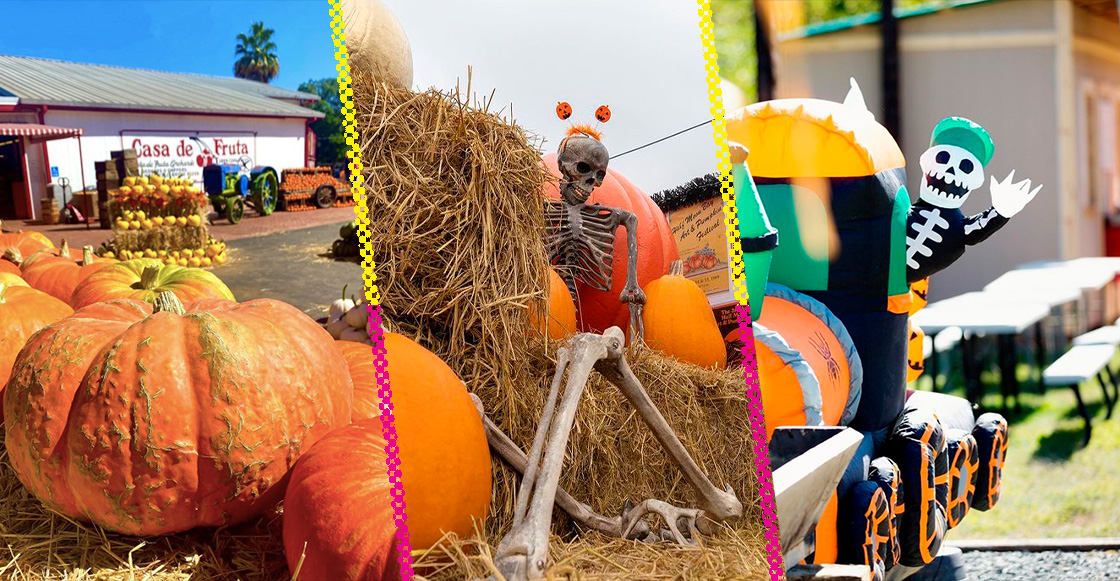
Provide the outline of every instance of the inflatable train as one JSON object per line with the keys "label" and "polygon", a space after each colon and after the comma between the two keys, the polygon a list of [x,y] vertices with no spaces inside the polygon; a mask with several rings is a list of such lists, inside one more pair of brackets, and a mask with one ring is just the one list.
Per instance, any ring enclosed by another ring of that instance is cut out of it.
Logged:
{"label": "inflatable train", "polygon": [[921,568],[936,557],[947,530],[959,524],[971,509],[988,510],[998,502],[1008,423],[999,414],[987,413],[974,420],[970,404],[963,399],[927,392],[908,392],[906,383],[922,373],[921,331],[909,325],[909,316],[925,305],[925,280],[908,285],[906,233],[911,206],[902,151],[887,130],[868,112],[854,84],[845,104],[813,99],[787,99],[754,104],[728,115],[728,139],[750,151],[745,163],[734,164],[736,201],[768,437],[777,426],[804,425],[848,426],[864,434],[864,440],[818,524],[812,562],[866,564],[880,580],[894,567]]}

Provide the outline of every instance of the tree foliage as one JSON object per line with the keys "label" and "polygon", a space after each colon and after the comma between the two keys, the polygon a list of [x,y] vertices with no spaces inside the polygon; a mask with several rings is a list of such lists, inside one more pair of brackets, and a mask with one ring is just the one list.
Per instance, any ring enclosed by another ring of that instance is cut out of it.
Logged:
{"label": "tree foliage", "polygon": [[310,125],[317,138],[316,153],[317,164],[321,166],[328,165],[344,160],[347,149],[343,127],[342,107],[339,92],[339,86],[336,78],[329,77],[317,80],[310,80],[298,86],[300,91],[316,94],[322,99],[309,107],[326,114],[324,118],[315,121]]}
{"label": "tree foliage", "polygon": [[238,77],[268,83],[279,74],[279,64],[276,52],[278,47],[271,39],[275,31],[264,26],[263,22],[254,22],[248,35],[242,33],[237,35],[237,44],[235,51],[236,60],[234,66],[234,74]]}

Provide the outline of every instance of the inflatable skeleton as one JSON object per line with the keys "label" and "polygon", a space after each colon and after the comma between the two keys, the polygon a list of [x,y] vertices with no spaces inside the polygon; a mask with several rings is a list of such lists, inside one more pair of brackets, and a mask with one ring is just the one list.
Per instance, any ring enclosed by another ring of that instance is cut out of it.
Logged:
{"label": "inflatable skeleton", "polygon": [[913,206],[907,222],[907,280],[911,283],[919,281],[955,262],[965,251],[966,247],[981,243],[1001,228],[1034,198],[1042,186],[1030,190],[1031,180],[1013,183],[1014,171],[1002,182],[991,177],[992,206],[977,215],[965,216],[960,209],[971,193],[984,185],[984,168],[992,157],[994,145],[987,131],[978,124],[964,118],[952,117],[941,121],[934,129],[930,148],[919,157],[923,175],[918,202]]}
{"label": "inflatable skeleton", "polygon": [[[618,327],[611,327],[602,334],[584,333],[572,337],[557,353],[557,367],[528,456],[486,416],[480,400],[472,395],[485,424],[488,442],[503,460],[522,474],[512,528],[500,542],[495,559],[498,571],[508,581],[542,578],[548,565],[549,542],[554,504],[560,506],[577,524],[611,536],[649,541],[667,540],[683,544],[697,544],[699,533],[710,534],[713,524],[741,517],[744,507],[730,488],[720,489],[701,470],[631,370],[625,356],[625,336]],[[646,499],[635,506],[627,502],[617,517],[602,516],[558,487],[565,455],[580,398],[592,373],[597,372],[618,387],[698,494],[700,508],[680,508],[658,499]],[[611,288],[614,240],[619,225],[626,227],[628,247],[627,282],[620,299],[630,305],[631,331],[641,336],[641,309],[645,299],[636,279],[637,217],[628,211],[586,203],[595,188],[603,183],[609,158],[605,145],[588,134],[576,132],[560,142],[558,164],[563,177],[560,186],[562,202],[550,202],[546,209],[548,253],[575,300],[577,281],[604,290]],[[646,522],[646,516],[659,516],[666,526],[655,533]]]}

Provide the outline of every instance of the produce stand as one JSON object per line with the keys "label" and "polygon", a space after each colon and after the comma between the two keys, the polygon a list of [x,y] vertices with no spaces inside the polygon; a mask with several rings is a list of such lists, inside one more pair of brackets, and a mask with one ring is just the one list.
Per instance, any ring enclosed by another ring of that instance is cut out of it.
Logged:
{"label": "produce stand", "polygon": [[353,195],[349,184],[334,177],[329,167],[317,167],[313,168],[289,168],[283,170],[283,178],[280,184],[279,208],[284,211],[305,211],[333,207],[345,207],[354,205]]}

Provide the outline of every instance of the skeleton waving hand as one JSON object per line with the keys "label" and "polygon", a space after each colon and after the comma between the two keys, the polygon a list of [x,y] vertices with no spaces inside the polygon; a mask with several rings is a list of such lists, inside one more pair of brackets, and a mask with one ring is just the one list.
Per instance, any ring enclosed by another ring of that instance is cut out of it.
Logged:
{"label": "skeleton waving hand", "polygon": [[1013,182],[1014,170],[1002,182],[991,177],[992,206],[977,215],[965,216],[960,209],[970,193],[984,185],[984,168],[992,157],[994,145],[987,131],[979,125],[967,119],[953,117],[942,120],[934,129],[930,148],[919,158],[923,174],[919,200],[912,208],[907,221],[907,281],[913,283],[945,268],[957,260],[965,251],[966,247],[981,243],[1001,228],[1036,196],[1041,186],[1031,189],[1031,180]]}

